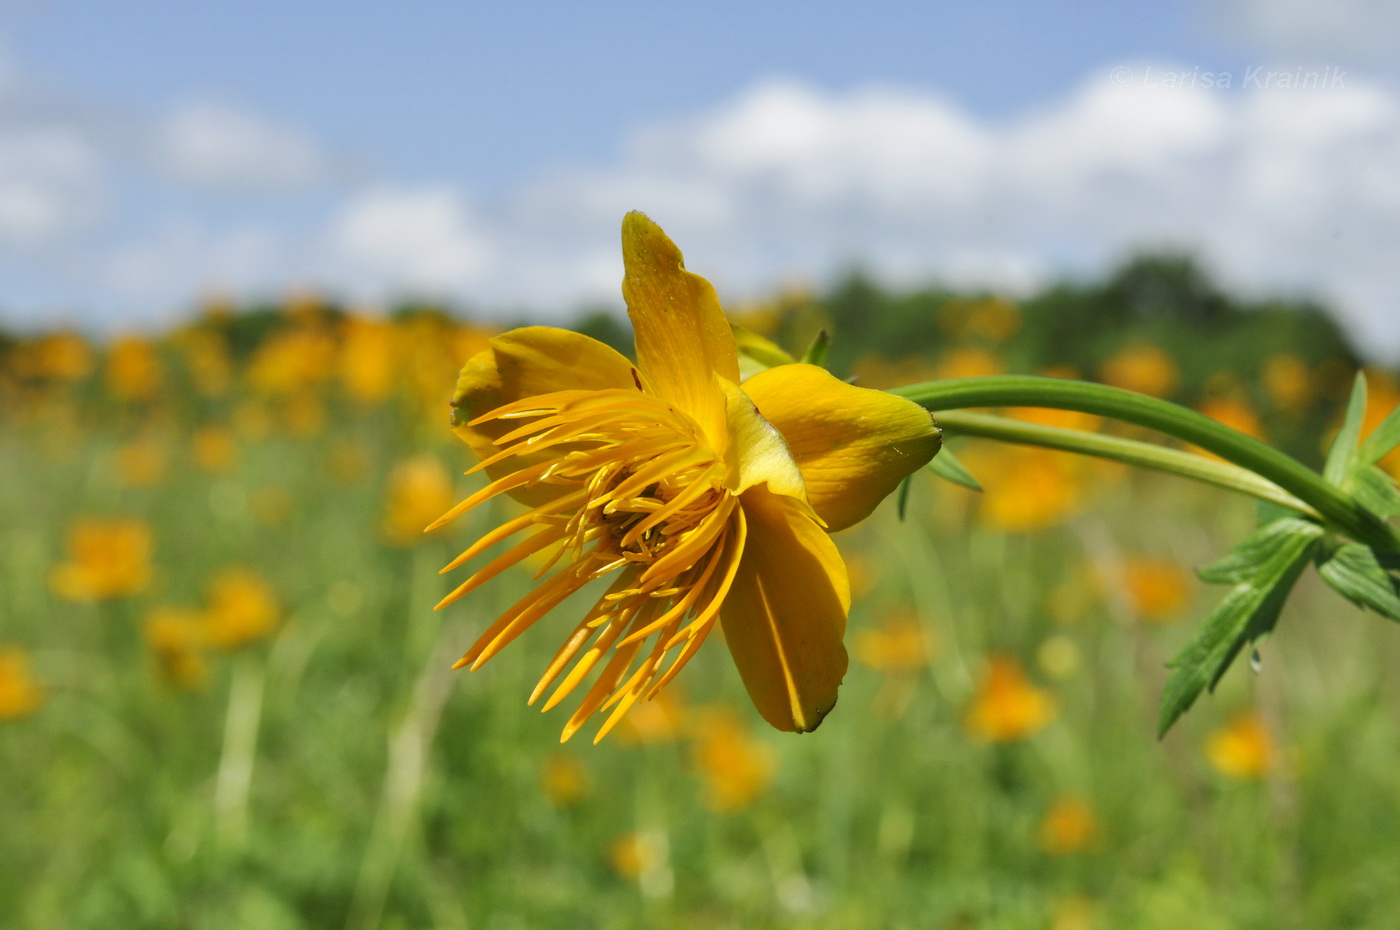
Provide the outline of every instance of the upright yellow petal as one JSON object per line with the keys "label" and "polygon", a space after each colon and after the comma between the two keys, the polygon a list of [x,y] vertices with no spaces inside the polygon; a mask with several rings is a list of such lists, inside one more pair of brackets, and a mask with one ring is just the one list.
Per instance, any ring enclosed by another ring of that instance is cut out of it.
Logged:
{"label": "upright yellow petal", "polygon": [[[605,344],[584,335],[553,327],[527,327],[506,332],[489,340],[491,348],[474,356],[462,369],[451,401],[453,430],[483,460],[500,451],[493,440],[522,425],[520,420],[496,420],[471,427],[471,421],[501,406],[533,396],[564,390],[635,389],[632,364],[627,358]],[[539,505],[557,496],[563,489],[549,485],[537,485],[511,495],[528,504]],[[493,480],[531,463],[527,460],[520,458],[485,469]]]}
{"label": "upright yellow petal", "polygon": [[749,694],[763,717],[779,730],[805,732],[815,729],[833,706],[849,660],[842,642],[850,599],[849,585],[844,564],[830,538],[793,498],[772,493],[763,485],[746,491],[741,501],[748,534],[737,576],[720,612],[726,640]]}
{"label": "upright yellow petal", "polygon": [[656,224],[639,211],[626,215],[621,232],[625,270],[623,294],[635,332],[638,365],[651,389],[689,414],[699,424],[717,452],[723,453],[725,440],[725,398],[713,379],[715,374],[737,384],[740,378],[734,337],[710,282],[685,270],[682,253]]}
{"label": "upright yellow petal", "polygon": [[857,387],[840,381],[816,365],[798,364],[776,367],[757,374],[742,385],[762,416],[782,433],[804,477],[810,504],[833,532],[864,519],[908,475],[928,462],[941,446],[941,434],[929,413],[911,401],[880,391]]}

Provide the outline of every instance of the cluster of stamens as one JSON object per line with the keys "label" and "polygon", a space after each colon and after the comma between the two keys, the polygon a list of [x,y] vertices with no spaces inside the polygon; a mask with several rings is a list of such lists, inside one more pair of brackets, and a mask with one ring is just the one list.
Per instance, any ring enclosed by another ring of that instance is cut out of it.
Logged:
{"label": "cluster of stamens", "polygon": [[[527,557],[550,553],[534,579],[544,581],[504,612],[456,665],[477,668],[542,616],[589,583],[616,575],[551,661],[530,699],[531,705],[563,674],[544,706],[547,711],[568,695],[609,650],[613,653],[564,729],[565,740],[596,710],[614,708],[598,735],[600,740],[636,701],[650,699],[681,669],[708,635],[736,572],[745,534],[743,513],[722,483],[726,470],[694,422],[671,405],[641,391],[559,391],[501,407],[471,422],[473,427],[508,428],[493,441],[499,450],[473,469],[509,469],[433,524],[439,525],[502,493],[530,490],[553,498],[490,532],[442,570],[448,572],[519,532],[531,534],[478,570],[438,605],[446,606]],[[679,653],[663,671],[665,655],[679,647]]]}

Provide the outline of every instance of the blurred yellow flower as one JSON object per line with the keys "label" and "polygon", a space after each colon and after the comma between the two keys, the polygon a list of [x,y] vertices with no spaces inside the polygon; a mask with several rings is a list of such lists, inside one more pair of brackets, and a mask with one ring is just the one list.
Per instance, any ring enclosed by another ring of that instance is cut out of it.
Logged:
{"label": "blurred yellow flower", "polygon": [[201,469],[211,474],[219,475],[228,474],[236,468],[238,456],[238,445],[231,431],[225,428],[216,426],[204,426],[195,431],[192,441],[194,459]]}
{"label": "blurred yellow flower", "polygon": [[1021,313],[1017,306],[1004,298],[992,296],[975,299],[952,298],[946,301],[939,311],[939,324],[945,333],[958,338],[978,338],[996,342],[1002,342],[1012,337],[1020,327]]}
{"label": "blurred yellow flower", "polygon": [[979,478],[985,491],[978,497],[978,516],[985,525],[1005,532],[1031,532],[1054,526],[1076,513],[1084,501],[1084,463],[1062,453],[1028,446],[1007,446],[998,448],[979,447],[968,450],[963,457],[969,470]]}
{"label": "blurred yellow flower", "polygon": [[1050,930],[1092,930],[1100,925],[1099,920],[1100,907],[1093,899],[1080,895],[1072,895],[1058,899],[1055,903],[1051,917]]}
{"label": "blurred yellow flower", "polygon": [[1084,851],[1097,839],[1099,828],[1098,821],[1091,806],[1082,798],[1071,795],[1063,795],[1055,800],[1042,820],[1038,834],[1040,849],[1051,855],[1068,855]]}
{"label": "blurred yellow flower", "polygon": [[0,721],[17,719],[31,714],[41,706],[45,698],[44,688],[31,672],[29,654],[21,649],[9,646],[0,648]]}
{"label": "blurred yellow flower", "polygon": [[1270,357],[1264,364],[1261,371],[1261,381],[1275,408],[1291,415],[1299,415],[1314,401],[1316,393],[1311,371],[1304,360],[1292,353],[1281,353]]}
{"label": "blurred yellow flower", "polygon": [[1031,684],[1018,661],[1009,655],[992,655],[987,661],[978,689],[964,723],[968,732],[977,738],[992,742],[1013,742],[1026,739],[1049,724],[1057,714],[1056,700],[1049,693]]}
{"label": "blurred yellow flower", "polygon": [[108,392],[117,399],[139,401],[153,399],[161,387],[162,375],[160,361],[152,341],[141,337],[129,336],[114,340],[108,351],[105,372],[105,380]]}
{"label": "blurred yellow flower", "polygon": [[1144,620],[1161,623],[1177,618],[1190,601],[1194,586],[1193,576],[1178,563],[1167,560],[1131,557],[1123,565],[1124,585],[1134,611]]}
{"label": "blurred yellow flower", "polygon": [[999,355],[987,349],[973,346],[960,346],[944,353],[939,362],[937,369],[937,379],[947,379],[993,375],[1002,373],[1005,369],[1004,363]]}
{"label": "blurred yellow flower", "polygon": [[930,360],[922,356],[906,356],[894,361],[874,352],[867,352],[855,361],[851,369],[853,382],[869,388],[884,389],[906,384],[932,380],[938,376],[938,369]]}
{"label": "blurred yellow flower", "polygon": [[254,390],[264,395],[286,397],[317,388],[329,378],[334,368],[336,343],[329,330],[322,326],[312,323],[279,330],[264,340],[256,350],[247,370],[248,381]]}
{"label": "blurred yellow flower", "polygon": [[852,653],[859,662],[875,670],[893,674],[916,672],[925,668],[931,655],[931,635],[914,610],[902,606],[884,614],[878,627],[856,630],[852,642]]}
{"label": "blurred yellow flower", "polygon": [[[1371,433],[1400,403],[1400,382],[1384,372],[1376,369],[1367,369],[1365,373],[1368,381],[1368,404],[1361,431],[1363,438]],[[1379,466],[1396,478],[1400,480],[1400,448],[1380,460]]]}
{"label": "blurred yellow flower", "polygon": [[1109,385],[1160,398],[1170,397],[1179,380],[1179,369],[1172,357],[1161,348],[1147,343],[1134,343],[1123,348],[1105,362],[1100,369],[1100,380]]}
{"label": "blurred yellow flower", "polygon": [[388,540],[398,545],[406,545],[422,541],[425,537],[424,529],[452,506],[456,496],[452,475],[439,460],[430,455],[421,455],[400,462],[391,473],[388,483],[383,530]]}
{"label": "blurred yellow flower", "polygon": [[587,770],[577,755],[563,752],[558,752],[547,757],[540,770],[540,784],[546,799],[556,807],[567,807],[575,805],[586,796],[590,788],[590,781]]}
{"label": "blurred yellow flower", "polygon": [[1065,680],[1076,674],[1081,666],[1082,660],[1080,648],[1071,637],[1058,633],[1045,639],[1037,649],[1036,658],[1038,667],[1048,676],[1057,680]]}
{"label": "blurred yellow flower", "polygon": [[1263,438],[1263,430],[1253,407],[1242,396],[1235,395],[1212,397],[1198,407],[1200,413],[1254,438]]}
{"label": "blurred yellow flower", "polygon": [[99,601],[129,596],[144,590],[151,580],[151,555],[153,544],[150,528],[140,521],[127,519],[82,519],[72,525],[67,538],[68,561],[57,564],[49,573],[50,588],[61,597],[76,601]]}
{"label": "blurred yellow flower", "polygon": [[567,740],[597,711],[613,708],[596,737],[600,740],[634,704],[659,692],[703,644],[717,620],[754,705],[774,728],[803,732],[815,729],[834,705],[848,659],[842,641],[850,598],[846,569],[828,533],[858,522],[939,448],[939,432],[925,410],[901,398],[843,383],[813,364],[780,365],[757,374],[740,386],[735,338],[709,282],[685,270],[679,249],[645,216],[633,212],[623,221],[624,294],[636,335],[637,364],[596,340],[557,328],[529,327],[498,336],[462,370],[452,403],[454,428],[478,456],[492,483],[445,514],[443,523],[502,493],[536,508],[490,532],[446,567],[455,568],[518,532],[532,535],[479,570],[438,604],[449,604],[511,566],[555,544],[563,564],[554,574],[501,615],[457,664],[478,667],[569,596],[607,575],[612,581],[568,637],[529,698],[532,704],[563,674],[545,709],[568,696],[605,653],[610,657],[563,730]]}
{"label": "blurred yellow flower", "polygon": [[770,747],[752,738],[748,729],[733,711],[723,708],[710,708],[700,719],[695,728],[692,756],[705,785],[704,802],[709,809],[716,812],[730,812],[746,807],[766,791],[772,780],[775,766]]}
{"label": "blurred yellow flower", "polygon": [[666,868],[667,845],[663,836],[651,832],[630,832],[616,837],[609,845],[608,854],[609,863],[619,876],[630,881],[644,882],[655,873]]}
{"label": "blurred yellow flower", "polygon": [[1260,780],[1275,766],[1276,752],[1273,740],[1261,717],[1256,712],[1244,712],[1235,716],[1224,726],[1213,731],[1206,741],[1205,752],[1208,762],[1221,774],[1237,780]]}
{"label": "blurred yellow flower", "polygon": [[166,464],[166,451],[164,445],[154,438],[147,437],[135,440],[120,447],[116,452],[116,473],[120,484],[127,487],[148,487],[158,484],[164,475]]}
{"label": "blurred yellow flower", "polygon": [[671,742],[678,740],[683,733],[688,720],[688,714],[679,697],[676,688],[672,687],[658,693],[649,700],[638,702],[623,720],[617,731],[618,739],[625,744],[632,745]]}
{"label": "blurred yellow flower", "polygon": [[206,328],[192,327],[177,334],[176,343],[181,352],[191,382],[196,392],[205,397],[221,397],[229,392],[233,379],[233,364],[229,355],[225,338],[220,334]]}
{"label": "blurred yellow flower", "polygon": [[92,349],[79,333],[68,331],[59,331],[41,337],[30,347],[36,374],[48,380],[66,382],[81,380],[90,374],[94,365]]}
{"label": "blurred yellow flower", "polygon": [[147,613],[143,628],[143,637],[154,658],[157,671],[161,678],[173,686],[189,691],[201,690],[206,684],[208,671],[204,651],[207,644],[205,632],[205,616],[200,611],[158,606]]}
{"label": "blurred yellow flower", "polygon": [[327,412],[325,402],[319,394],[310,389],[305,389],[287,396],[283,401],[281,407],[281,416],[282,422],[288,432],[295,436],[305,437],[317,435],[324,430],[327,420]]}
{"label": "blurred yellow flower", "polygon": [[261,576],[248,569],[225,569],[211,580],[208,591],[208,604],[203,615],[203,628],[205,640],[213,647],[224,650],[232,650],[270,634],[275,627],[280,615],[280,609],[275,592]]}
{"label": "blurred yellow flower", "polygon": [[348,395],[354,400],[364,404],[378,403],[388,396],[394,384],[398,347],[395,328],[388,321],[353,315],[345,321],[338,361],[338,373]]}

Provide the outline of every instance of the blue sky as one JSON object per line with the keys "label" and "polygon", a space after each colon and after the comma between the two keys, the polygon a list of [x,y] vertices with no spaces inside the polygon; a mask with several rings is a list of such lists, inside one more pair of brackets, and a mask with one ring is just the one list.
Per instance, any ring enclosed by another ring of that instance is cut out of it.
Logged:
{"label": "blue sky", "polygon": [[[859,262],[899,284],[937,280],[1024,290],[1060,273],[1093,272],[1138,247],[1191,247],[1240,289],[1314,292],[1341,305],[1345,320],[1384,351],[1400,353],[1400,324],[1388,328],[1389,257],[1378,243],[1400,229],[1397,83],[1398,16],[1379,0],[1228,0],[1220,5],[996,2],[939,9],[933,4],[714,3],[703,7],[632,3],[494,5],[246,2],[234,5],[0,0],[0,275],[0,320],[21,324],[66,319],[112,329],[166,320],[212,289],[255,295],[307,284],[366,301],[417,292],[504,312],[528,306],[555,317],[582,301],[616,302],[616,223],[625,209],[644,208],[673,233],[697,266],[732,295],[754,294],[781,281],[823,279]],[[1243,85],[1250,68],[1346,70],[1342,87],[1303,90]],[[1162,79],[1206,72],[1233,76],[1228,90],[1162,89]]]}

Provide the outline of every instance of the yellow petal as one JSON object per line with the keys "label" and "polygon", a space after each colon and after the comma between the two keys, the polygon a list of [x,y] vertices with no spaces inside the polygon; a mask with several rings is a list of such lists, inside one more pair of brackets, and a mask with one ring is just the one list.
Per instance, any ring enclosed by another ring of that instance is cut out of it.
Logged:
{"label": "yellow petal", "polygon": [[[542,394],[571,389],[600,390],[613,388],[634,389],[633,366],[627,358],[605,344],[584,335],[553,327],[528,327],[510,331],[490,339],[491,348],[476,355],[462,368],[451,403],[453,431],[483,460],[501,450],[493,440],[522,425],[520,420],[491,421],[475,426],[467,425],[474,419],[508,403]],[[568,488],[541,484],[511,493],[513,497],[534,507],[547,502]],[[531,456],[517,456],[485,469],[493,480],[535,463]],[[539,453],[544,458],[560,454],[556,450]]]}
{"label": "yellow petal", "polygon": [[732,587],[721,609],[721,621],[728,646],[752,700],[765,719],[779,730],[805,732],[815,729],[834,705],[847,665],[847,654],[842,643],[850,597],[846,568],[828,534],[803,510],[799,502],[756,485],[743,495],[741,502],[748,533],[741,562]]}
{"label": "yellow petal", "polygon": [[689,414],[699,424],[717,452],[723,453],[725,441],[725,400],[714,380],[715,373],[736,384],[740,379],[734,338],[710,282],[684,269],[682,253],[656,224],[638,211],[626,215],[621,232],[625,270],[623,292],[635,333],[638,365],[651,389]]}
{"label": "yellow petal", "polygon": [[833,532],[863,520],[905,477],[929,461],[941,446],[940,432],[929,413],[912,402],[881,391],[862,388],[842,382],[815,365],[799,364],[776,367],[757,374],[742,386],[764,418],[781,432],[804,477],[809,502]]}
{"label": "yellow petal", "polygon": [[803,476],[781,433],[760,415],[750,398],[736,385],[717,376],[716,380],[726,396],[726,411],[729,442],[726,453],[728,468],[726,487],[737,496],[757,484],[765,484],[775,493],[798,499],[805,505],[807,500]]}

